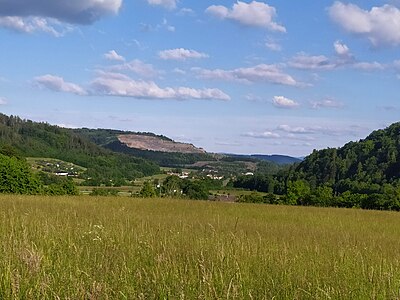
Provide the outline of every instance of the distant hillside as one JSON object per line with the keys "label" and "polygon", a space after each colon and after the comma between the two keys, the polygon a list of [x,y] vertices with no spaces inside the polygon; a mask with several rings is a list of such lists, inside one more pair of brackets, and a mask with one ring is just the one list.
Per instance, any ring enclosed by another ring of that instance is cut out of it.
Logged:
{"label": "distant hillside", "polygon": [[121,182],[139,177],[151,175],[160,171],[158,166],[152,162],[129,155],[119,154],[103,148],[97,145],[85,137],[77,133],[72,130],[50,125],[46,123],[39,123],[28,120],[23,120],[18,117],[0,114],[0,148],[5,149],[11,148],[18,152],[19,155],[26,157],[46,157],[59,159],[79,165],[87,169],[84,174],[86,179],[90,177],[94,184],[110,184],[110,182]]}
{"label": "distant hillside", "polygon": [[117,136],[118,140],[130,148],[142,150],[157,151],[161,152],[190,153],[205,153],[205,149],[198,148],[191,144],[177,142],[170,140],[163,139],[156,136],[152,136],[135,134],[121,134]]}
{"label": "distant hillside", "polygon": [[299,158],[283,155],[268,155],[252,154],[251,157],[272,162],[276,162],[275,163],[284,165],[287,164],[300,163],[302,160]]}
{"label": "distant hillside", "polygon": [[[206,153],[203,149],[197,148],[190,144],[178,143],[167,137],[147,132],[143,133],[136,132],[105,129],[90,129],[84,128],[82,129],[74,129],[75,133],[86,137],[98,145],[116,152],[122,153],[150,160],[162,166],[171,167],[189,165],[201,161],[206,161],[215,160],[215,156],[211,154]],[[131,147],[126,144],[130,142],[136,143],[136,147]],[[131,139],[132,135],[136,138]],[[126,141],[127,143],[121,141]]]}
{"label": "distant hillside", "polygon": [[238,159],[240,158],[244,160],[250,160],[254,161],[255,160],[259,160],[271,162],[281,165],[285,165],[289,164],[298,163],[302,161],[301,159],[289,156],[283,155],[266,155],[256,154],[248,155],[228,154],[224,154],[224,155]]}

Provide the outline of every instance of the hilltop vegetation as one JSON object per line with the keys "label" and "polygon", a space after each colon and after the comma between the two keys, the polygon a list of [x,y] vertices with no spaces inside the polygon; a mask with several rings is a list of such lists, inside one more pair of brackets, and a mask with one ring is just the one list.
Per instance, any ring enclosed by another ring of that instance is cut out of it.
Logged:
{"label": "hilltop vegetation", "polygon": [[357,142],[351,142],[338,149],[334,148],[314,151],[299,164],[293,165],[285,171],[271,176],[260,174],[254,177],[240,177],[235,181],[234,186],[272,193],[263,199],[243,199],[247,201],[254,202],[279,203],[303,205],[333,206],[346,207],[358,207],[372,209],[379,209],[400,210],[400,123],[395,123],[385,129],[375,131],[366,138]]}
{"label": "hilltop vegetation", "polygon": [[0,146],[13,149],[21,156],[26,157],[44,157],[60,159],[87,168],[83,175],[84,180],[90,178],[89,183],[94,185],[105,184],[111,181],[124,183],[138,177],[147,176],[159,172],[159,167],[153,162],[140,158],[113,152],[103,148],[71,130],[50,125],[46,123],[39,123],[28,120],[23,120],[17,117],[0,114]]}
{"label": "hilltop vegetation", "polygon": [[298,167],[293,177],[307,180],[310,184],[312,188],[327,184],[333,187],[335,193],[341,193],[348,190],[359,193],[372,193],[379,192],[382,186],[386,184],[400,184],[400,123],[396,123],[383,130],[378,130],[373,132],[366,138],[357,142],[351,142],[338,149],[327,149],[319,151],[315,151],[304,159],[304,160]]}

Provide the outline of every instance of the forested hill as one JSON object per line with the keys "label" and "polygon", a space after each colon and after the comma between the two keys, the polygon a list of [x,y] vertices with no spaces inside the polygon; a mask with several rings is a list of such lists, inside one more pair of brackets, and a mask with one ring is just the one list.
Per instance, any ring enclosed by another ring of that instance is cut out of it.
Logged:
{"label": "forested hill", "polygon": [[26,157],[40,157],[55,158],[73,163],[81,166],[87,168],[86,175],[99,183],[114,180],[131,180],[135,178],[154,174],[159,172],[159,167],[154,163],[144,159],[113,152],[97,145],[85,137],[74,132],[72,130],[50,125],[46,123],[39,123],[28,120],[23,120],[18,117],[0,114],[0,151],[9,151],[6,149],[13,149],[18,155]]}
{"label": "forested hill", "polygon": [[[74,132],[87,138],[98,145],[116,152],[122,153],[150,160],[162,166],[169,167],[183,166],[193,164],[199,161],[211,161],[215,160],[215,156],[204,151],[197,151],[197,148],[190,144],[177,143],[168,137],[147,132],[142,132],[144,133],[106,129],[92,129],[84,128],[82,129],[73,129]],[[158,140],[162,143],[172,144],[171,151],[164,151],[160,147],[159,151],[142,149],[129,146],[121,140],[120,136],[136,136],[146,138],[146,136],[150,140]],[[173,146],[178,144],[181,145],[187,145],[188,149],[193,149],[194,151],[185,152],[178,149],[174,151],[175,148]]]}
{"label": "forested hill", "polygon": [[309,182],[312,189],[317,186],[326,185],[332,186],[336,193],[341,193],[347,191],[370,194],[383,192],[384,185],[387,184],[398,186],[400,185],[400,122],[393,124],[386,129],[374,131],[366,138],[357,142],[350,142],[338,149],[327,149],[318,151],[314,151],[308,156],[297,167],[291,177],[295,179],[304,179]]}

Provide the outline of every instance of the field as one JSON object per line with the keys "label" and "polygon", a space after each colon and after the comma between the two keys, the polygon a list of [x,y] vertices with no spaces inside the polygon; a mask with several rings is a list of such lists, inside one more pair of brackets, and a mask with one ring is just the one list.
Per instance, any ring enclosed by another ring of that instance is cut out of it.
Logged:
{"label": "field", "polygon": [[400,214],[391,212],[370,211],[322,208],[292,207],[159,199],[152,200],[121,197],[46,197],[0,196],[0,299],[236,299],[400,299]]}

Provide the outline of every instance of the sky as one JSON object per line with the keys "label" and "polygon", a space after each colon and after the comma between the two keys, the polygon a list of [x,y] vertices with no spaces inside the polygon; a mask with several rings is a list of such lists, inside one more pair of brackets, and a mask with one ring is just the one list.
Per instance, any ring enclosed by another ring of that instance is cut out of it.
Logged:
{"label": "sky", "polygon": [[400,1],[366,0],[339,1],[315,0],[292,1],[162,0],[0,0],[0,111],[5,114],[67,127],[109,128],[163,134],[178,141],[191,143],[210,152],[246,154],[282,154],[304,157],[315,149],[340,146],[364,138],[372,131],[400,120]]}

